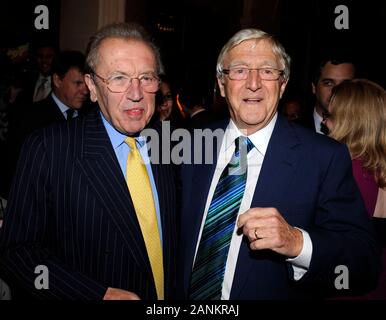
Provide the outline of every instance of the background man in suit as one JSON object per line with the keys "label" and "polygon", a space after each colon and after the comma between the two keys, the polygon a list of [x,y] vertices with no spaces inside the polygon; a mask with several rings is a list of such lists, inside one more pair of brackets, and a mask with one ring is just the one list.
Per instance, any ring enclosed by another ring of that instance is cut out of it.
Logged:
{"label": "background man in suit", "polygon": [[315,104],[311,114],[306,117],[305,126],[321,134],[326,134],[328,130],[322,122],[324,113],[328,112],[328,106],[331,96],[333,88],[345,80],[349,80],[355,78],[356,69],[353,63],[348,58],[336,56],[331,56],[321,61],[321,62],[315,71],[312,82],[312,91],[315,96]]}
{"label": "background man in suit", "polygon": [[36,62],[37,66],[38,74],[37,80],[36,80],[33,92],[33,102],[37,102],[42,100],[47,97],[51,90],[51,81],[52,67],[53,61],[55,57],[56,52],[54,47],[46,45],[47,46],[42,46],[37,49],[36,56]]}
{"label": "background man in suit", "polygon": [[17,95],[15,101],[15,106],[22,109],[30,106],[34,102],[40,101],[46,98],[51,91],[52,83],[51,84],[52,66],[53,62],[58,50],[54,45],[45,39],[37,44],[32,51],[31,60],[33,64],[31,70],[29,71],[21,77],[22,83],[21,90]]}
{"label": "background man in suit", "polygon": [[188,118],[185,125],[188,130],[192,130],[201,128],[205,127],[212,121],[211,116],[205,105],[205,99],[204,94],[202,90],[199,86],[192,83],[188,83],[180,90],[178,98],[182,106],[184,111],[188,116]]}
{"label": "background man in suit", "polygon": [[79,115],[80,111],[87,99],[89,93],[84,80],[84,73],[85,57],[81,52],[75,51],[63,51],[56,56],[52,64],[52,92],[46,98],[27,107],[19,108],[17,114],[10,119],[8,138],[6,144],[6,154],[7,160],[1,183],[1,193],[7,199],[10,186],[16,167],[22,144],[27,136],[33,131],[47,126],[54,123],[69,120]]}
{"label": "background man in suit", "polygon": [[28,110],[27,121],[25,119],[25,125],[29,126],[29,132],[56,122],[70,120],[78,116],[80,110],[84,104],[88,97],[89,92],[84,79],[84,71],[85,57],[80,51],[61,51],[55,58],[52,65],[52,93],[42,100],[32,105]]}
{"label": "background man in suit", "polygon": [[[225,130],[220,149],[215,151],[215,164],[185,164],[182,169],[183,194],[181,231],[182,285],[185,296],[191,299],[270,299],[309,298],[324,294],[329,290],[334,290],[335,268],[340,265],[348,267],[350,289],[357,291],[374,286],[379,268],[376,246],[364,206],[352,176],[350,157],[345,147],[323,136],[315,134],[290,122],[277,114],[278,103],[286,87],[289,78],[290,60],[284,49],[274,38],[262,31],[254,29],[245,29],[235,34],[222,49],[217,62],[217,74],[221,95],[227,99],[232,119],[215,127]],[[247,163],[245,168],[241,166],[243,158]]]}
{"label": "background man in suit", "polygon": [[[40,298],[91,299],[161,299],[171,297],[175,274],[175,225],[174,221],[175,199],[173,176],[170,165],[152,164],[146,162],[146,142],[139,134],[149,121],[155,109],[155,93],[160,85],[158,76],[163,70],[158,51],[138,25],[118,24],[103,28],[91,40],[88,53],[86,81],[91,93],[91,100],[99,104],[99,109],[82,117],[35,132],[25,141],[4,219],[3,231],[0,242],[1,254],[0,264],[1,276],[12,287],[16,285],[32,295]],[[49,290],[39,290],[34,286],[35,276],[34,271],[37,265],[45,265],[49,271]],[[156,242],[160,250],[154,250]]]}

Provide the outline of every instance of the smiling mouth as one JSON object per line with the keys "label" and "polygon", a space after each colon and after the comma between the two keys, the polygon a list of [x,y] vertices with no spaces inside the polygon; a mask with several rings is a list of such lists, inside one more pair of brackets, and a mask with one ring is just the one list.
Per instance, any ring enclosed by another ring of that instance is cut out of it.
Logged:
{"label": "smiling mouth", "polygon": [[243,99],[244,102],[248,104],[254,104],[259,103],[264,99],[260,98],[252,98],[254,99],[250,98],[252,99]]}

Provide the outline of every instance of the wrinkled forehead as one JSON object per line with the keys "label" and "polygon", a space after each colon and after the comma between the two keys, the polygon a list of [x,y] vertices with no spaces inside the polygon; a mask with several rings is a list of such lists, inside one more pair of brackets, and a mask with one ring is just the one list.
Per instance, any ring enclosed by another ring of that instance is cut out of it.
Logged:
{"label": "wrinkled forehead", "polygon": [[102,41],[98,49],[97,60],[97,65],[102,65],[105,67],[111,67],[114,65],[120,64],[121,65],[127,63],[136,67],[146,67],[150,69],[156,69],[156,57],[154,52],[150,46],[143,41],[135,39],[113,38],[109,38]]}
{"label": "wrinkled forehead", "polygon": [[280,59],[274,51],[272,44],[269,40],[265,39],[250,39],[242,41],[238,44],[234,45],[227,53],[224,57],[224,62],[234,65],[245,63],[249,62],[250,63],[256,62],[268,65],[274,67],[278,67],[280,63]]}
{"label": "wrinkled forehead", "polygon": [[155,60],[155,54],[151,47],[145,42],[139,39],[132,38],[128,38],[110,37],[102,40],[98,48],[97,52],[99,56],[103,56],[105,58],[112,56],[124,50],[133,54],[140,52],[144,55],[151,55]]}
{"label": "wrinkled forehead", "polygon": [[235,44],[231,47],[229,49],[227,53],[228,54],[229,54],[236,50],[248,50],[252,51],[257,50],[264,50],[271,51],[273,54],[272,43],[268,39],[264,38],[254,38],[250,39],[247,39]]}

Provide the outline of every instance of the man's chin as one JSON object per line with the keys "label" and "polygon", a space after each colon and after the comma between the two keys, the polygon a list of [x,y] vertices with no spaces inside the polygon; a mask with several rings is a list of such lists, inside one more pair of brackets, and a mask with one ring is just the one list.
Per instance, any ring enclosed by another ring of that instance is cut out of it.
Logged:
{"label": "man's chin", "polygon": [[125,132],[123,133],[130,135],[135,135],[141,132],[145,127],[147,123],[148,122],[142,121],[139,122],[134,124],[135,123],[131,123],[130,126],[125,126],[127,127],[123,128]]}

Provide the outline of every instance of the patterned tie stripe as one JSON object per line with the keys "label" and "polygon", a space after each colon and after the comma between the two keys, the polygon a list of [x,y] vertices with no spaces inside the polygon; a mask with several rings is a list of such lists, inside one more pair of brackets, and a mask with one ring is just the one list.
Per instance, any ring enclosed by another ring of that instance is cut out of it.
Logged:
{"label": "patterned tie stripe", "polygon": [[246,182],[247,154],[253,147],[252,141],[245,137],[239,137],[235,142],[236,145],[235,152],[231,160],[222,173],[213,196],[208,212],[197,253],[192,275],[190,291],[190,298],[196,300],[220,299],[227,257],[236,219],[243,196]]}

